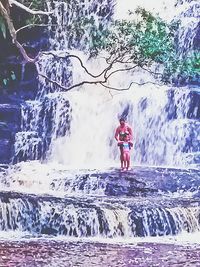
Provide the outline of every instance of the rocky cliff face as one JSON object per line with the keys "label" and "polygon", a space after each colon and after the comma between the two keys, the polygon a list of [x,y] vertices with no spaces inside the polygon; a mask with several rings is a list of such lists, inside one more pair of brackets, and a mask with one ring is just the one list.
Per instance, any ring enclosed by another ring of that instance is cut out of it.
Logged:
{"label": "rocky cliff face", "polygon": [[[14,151],[15,133],[20,131],[21,123],[21,106],[26,101],[35,99],[38,90],[37,71],[36,66],[33,64],[24,62],[16,49],[12,44],[9,38],[5,40],[0,31],[0,163],[6,164],[12,162]],[[45,48],[48,46],[48,40],[43,30],[37,28],[23,32],[19,38],[20,42],[24,44],[29,55],[34,57],[38,52],[38,51]]]}
{"label": "rocky cliff face", "polygon": [[[25,65],[21,62],[17,62],[15,57],[11,60],[7,60],[1,61],[0,66],[0,74],[3,79],[0,88],[0,163],[11,163],[14,150],[13,152],[13,147],[15,139],[15,133],[20,130],[21,120],[21,104],[26,100],[30,99],[34,99],[37,91],[37,73],[34,65],[27,64]],[[10,79],[11,72],[16,73],[16,76],[14,80]]]}

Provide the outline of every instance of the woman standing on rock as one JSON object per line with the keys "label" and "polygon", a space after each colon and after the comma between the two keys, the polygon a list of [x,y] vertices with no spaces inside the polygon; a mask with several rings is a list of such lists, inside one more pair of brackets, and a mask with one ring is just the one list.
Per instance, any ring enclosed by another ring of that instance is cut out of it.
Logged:
{"label": "woman standing on rock", "polygon": [[[130,126],[126,123],[126,119],[124,118],[120,118],[119,120],[120,124],[117,128],[115,132],[115,139],[117,140],[119,148],[120,148],[120,156],[121,166],[121,170],[124,170],[126,167],[128,170],[129,166],[125,166],[125,162],[123,150],[123,142],[128,141],[128,142],[131,148],[133,145],[132,141],[133,139],[133,132]],[[128,135],[128,139],[127,141],[127,137]],[[129,161],[130,163],[130,158]]]}

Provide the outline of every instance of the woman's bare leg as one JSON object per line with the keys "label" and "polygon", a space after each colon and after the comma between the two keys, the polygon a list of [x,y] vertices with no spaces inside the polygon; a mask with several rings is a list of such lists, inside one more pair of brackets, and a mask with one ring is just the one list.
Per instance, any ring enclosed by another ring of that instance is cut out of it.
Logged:
{"label": "woman's bare leg", "polygon": [[126,156],[126,170],[129,170],[130,166],[130,156],[129,152]]}

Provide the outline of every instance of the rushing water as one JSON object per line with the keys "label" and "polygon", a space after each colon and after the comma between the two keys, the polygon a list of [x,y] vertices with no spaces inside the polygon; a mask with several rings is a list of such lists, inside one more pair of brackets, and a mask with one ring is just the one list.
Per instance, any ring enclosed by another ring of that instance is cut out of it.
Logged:
{"label": "rushing water", "polygon": [[[2,169],[0,180],[1,187],[0,196],[0,266],[157,266],[199,266],[198,259],[200,252],[199,240],[200,226],[200,211],[199,190],[200,186],[199,157],[199,135],[200,129],[198,101],[194,101],[195,97],[200,97],[197,88],[172,88],[148,83],[143,86],[134,85],[127,91],[112,91],[96,85],[87,85],[65,92],[44,78],[39,77],[38,97],[33,101],[27,101],[22,107],[21,132],[16,133],[14,165],[7,169]],[[38,63],[38,72],[66,87],[90,78],[80,65],[79,57],[89,71],[96,75],[106,66],[106,61],[102,58],[88,60],[86,51],[89,32],[80,40],[69,34],[70,23],[80,16],[93,17],[97,27],[103,26],[108,27],[114,13],[114,1],[85,1],[78,5],[53,0],[48,2],[48,9],[55,10],[49,21],[58,23],[58,27],[50,27],[50,34],[51,51],[43,54]],[[132,168],[129,172],[119,173],[119,152],[113,137],[114,131],[118,124],[118,117],[122,114],[126,116],[134,131],[134,146],[131,152]],[[133,79],[137,82],[154,82],[148,73],[137,70],[133,73],[115,75],[111,82],[117,88],[126,88]],[[180,33],[180,44],[186,38]],[[65,58],[69,53],[74,54],[73,58]]]}

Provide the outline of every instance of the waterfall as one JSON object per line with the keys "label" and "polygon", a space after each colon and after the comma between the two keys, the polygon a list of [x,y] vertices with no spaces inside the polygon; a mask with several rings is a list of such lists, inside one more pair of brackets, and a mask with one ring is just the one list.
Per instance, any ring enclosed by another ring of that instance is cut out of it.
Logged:
{"label": "waterfall", "polygon": [[[13,159],[14,164],[3,170],[0,176],[0,238],[3,231],[8,241],[9,232],[18,234],[22,237],[56,241],[60,238],[68,242],[74,252],[69,239],[76,243],[76,247],[81,242],[93,242],[94,248],[98,247],[97,242],[135,245],[137,241],[148,243],[150,239],[156,242],[160,239],[162,243],[172,239],[176,240],[182,235],[187,237],[191,234],[200,234],[199,170],[200,154],[200,141],[199,137],[200,127],[200,97],[199,90],[191,86],[179,87],[159,84],[149,71],[139,68],[126,72],[114,72],[109,81],[110,88],[106,88],[97,83],[91,83],[108,66],[105,51],[96,57],[89,56],[92,27],[108,29],[113,18],[120,18],[119,6],[124,5],[124,10],[143,1],[128,1],[126,7],[123,0],[85,0],[79,1],[47,0],[47,10],[53,12],[49,18],[49,50],[42,53],[37,63],[38,77],[38,92],[35,100],[26,100],[21,107],[21,128],[15,137],[15,155]],[[196,17],[196,4],[191,0],[179,3],[173,11],[174,5],[169,6],[169,0],[158,2],[156,7],[153,11],[151,2],[148,9],[155,14],[161,7],[168,22],[176,13],[176,18],[181,18],[181,27],[177,35],[179,39],[180,57],[187,53],[194,44],[197,22],[190,20],[190,24],[184,24],[192,14]],[[122,114],[126,116],[128,123],[133,129],[133,147],[131,151],[131,171],[120,171],[119,148],[114,137],[115,132]],[[81,24],[86,19],[92,22],[85,33],[81,32]],[[182,46],[185,39],[189,39],[186,46]],[[77,31],[72,27],[75,22]],[[73,87],[76,83],[80,86]],[[73,252],[72,257],[77,257]]]}
{"label": "waterfall", "polygon": [[[52,0],[47,2],[48,9],[53,12],[52,16],[50,17],[49,24],[55,24],[57,25],[49,28],[51,33],[50,40],[52,49],[59,51],[65,49],[73,48],[77,49],[87,50],[90,40],[91,27],[102,28],[107,28],[112,17],[113,16],[115,0],[106,0],[94,1],[86,0],[81,2],[77,0],[69,2],[60,0]],[[89,27],[84,35],[79,28],[85,19],[85,18],[93,22],[93,26],[89,26]],[[72,24],[74,21],[77,27],[73,29]]]}
{"label": "waterfall", "polygon": [[183,1],[177,1],[177,5],[179,12],[177,19],[179,19],[180,23],[180,29],[178,33],[178,50],[180,57],[188,56],[187,55],[188,53],[196,48],[195,41],[195,39],[198,33],[200,24],[199,25],[199,20],[200,4],[196,1],[190,1],[187,0]]}
{"label": "waterfall", "polygon": [[28,234],[37,235],[43,234],[50,235],[58,235],[78,237],[121,238],[128,240],[132,237],[160,236],[175,235],[184,231],[191,233],[200,230],[199,219],[200,212],[199,207],[177,208],[143,208],[125,207],[121,206],[113,208],[108,205],[100,205],[95,203],[91,204],[84,203],[77,205],[70,200],[62,200],[58,198],[51,199],[44,197],[24,196],[22,199],[20,195],[9,196],[4,193],[4,195],[1,194],[0,207],[0,231],[7,231],[9,230],[22,231]]}
{"label": "waterfall", "polygon": [[[43,77],[40,76],[39,81],[38,95],[35,101],[28,101],[22,107],[22,115],[21,132],[16,133],[15,142],[15,155],[13,161],[16,162],[24,160],[30,160],[50,158],[52,147],[51,143],[57,138],[70,134],[71,113],[72,109],[67,94],[59,93],[60,89],[56,85],[49,82]],[[84,44],[88,42],[88,36],[79,37],[79,33],[74,33],[74,30],[70,28],[72,22],[78,22],[85,18],[94,20],[94,27],[109,27],[109,21],[113,14],[113,5],[112,0],[105,0],[98,3],[94,1],[87,1],[83,3],[76,2],[70,3],[62,1],[48,1],[47,6],[54,13],[49,19],[49,24],[54,26],[49,26],[51,48],[56,50],[59,56],[65,55],[69,53],[68,49],[73,49],[78,47],[84,49],[87,45]],[[65,59],[53,58],[51,52],[46,52],[40,59],[37,64],[38,72],[52,80],[56,81],[66,87],[72,84],[72,61]],[[60,26],[54,27],[55,23]],[[90,30],[88,28],[88,35]],[[71,32],[72,36],[68,33]]]}
{"label": "waterfall", "polygon": [[[22,108],[22,129],[16,136],[14,162],[25,160],[44,159],[61,163],[76,168],[84,168],[107,166],[115,166],[118,161],[118,149],[114,140],[114,131],[118,124],[118,118],[123,112],[127,112],[128,123],[134,128],[134,145],[132,153],[132,164],[184,166],[191,162],[191,155],[186,155],[185,151],[193,154],[195,145],[190,142],[191,136],[197,138],[199,126],[198,122],[187,121],[191,106],[192,93],[186,88],[170,88],[165,86],[161,87],[147,84],[142,87],[135,85],[127,92],[115,92],[96,85],[82,86],[69,92],[64,92],[55,84],[48,81],[44,76],[67,87],[89,78],[80,65],[77,59],[66,58],[70,53],[80,58],[89,71],[95,74],[106,66],[103,59],[88,59],[87,53],[76,50],[77,48],[87,51],[86,42],[89,37],[85,35],[78,39],[69,35],[71,22],[85,17],[94,19],[96,28],[102,25],[108,26],[113,14],[113,5],[111,1],[105,0],[99,5],[94,1],[89,1],[79,5],[75,2],[71,4],[60,1],[48,1],[48,9],[53,10],[53,14],[50,18],[50,23],[58,23],[59,27],[50,26],[50,41],[52,50],[43,54],[38,63],[38,73],[44,75],[39,77],[39,86],[37,100],[28,102]],[[130,73],[122,76],[116,74],[110,82],[118,87],[126,88],[133,79],[138,82],[154,81],[148,73],[137,71],[135,75]],[[87,34],[91,33],[89,28]],[[61,58],[55,57],[59,55]]]}
{"label": "waterfall", "polygon": [[[126,108],[128,111],[128,120],[134,131],[134,147],[132,153],[132,163],[139,164],[143,163],[151,165],[181,165],[185,163],[183,152],[185,148],[187,139],[193,130],[195,136],[197,137],[199,123],[196,129],[188,126],[187,114],[189,107],[186,103],[190,101],[190,95],[188,89],[177,89],[173,91],[174,99],[171,99],[171,89],[165,88],[159,88],[155,86],[144,86],[142,90],[138,87],[133,88],[127,93],[123,92],[111,97],[107,91],[94,86],[92,88],[82,89],[79,91],[68,94],[72,108],[71,134],[57,139],[53,145],[52,158],[62,163],[76,166],[78,162],[80,167],[84,167],[95,166],[93,167],[108,166],[115,166],[118,159],[118,150],[116,143],[113,139],[114,131],[118,123],[118,116],[123,113]],[[160,102],[157,101],[159,96]],[[174,116],[173,120],[170,116]],[[98,166],[94,165],[98,162]]]}
{"label": "waterfall", "polygon": [[[118,123],[118,116],[123,113],[126,108],[128,111],[128,120],[134,131],[134,147],[132,153],[132,160],[133,164],[139,164],[143,163],[151,165],[180,165],[187,164],[184,152],[188,146],[187,151],[191,153],[194,146],[186,142],[192,138],[198,139],[199,125],[198,121],[188,121],[187,114],[189,112],[191,95],[188,89],[179,89],[161,88],[154,86],[143,86],[142,91],[140,87],[136,86],[126,93],[122,92],[114,95],[106,89],[102,89],[94,85],[87,88],[82,88],[78,91],[74,91],[67,93],[52,93],[45,96],[43,104],[37,101],[26,104],[32,107],[31,111],[26,107],[22,117],[24,122],[23,132],[18,133],[16,137],[16,156],[23,160],[40,158],[45,151],[45,145],[49,148],[49,159],[70,166],[82,168],[87,167],[115,166],[118,161],[118,149],[114,140],[114,131]],[[24,155],[19,155],[23,151]],[[158,103],[158,96],[160,100]]]}

